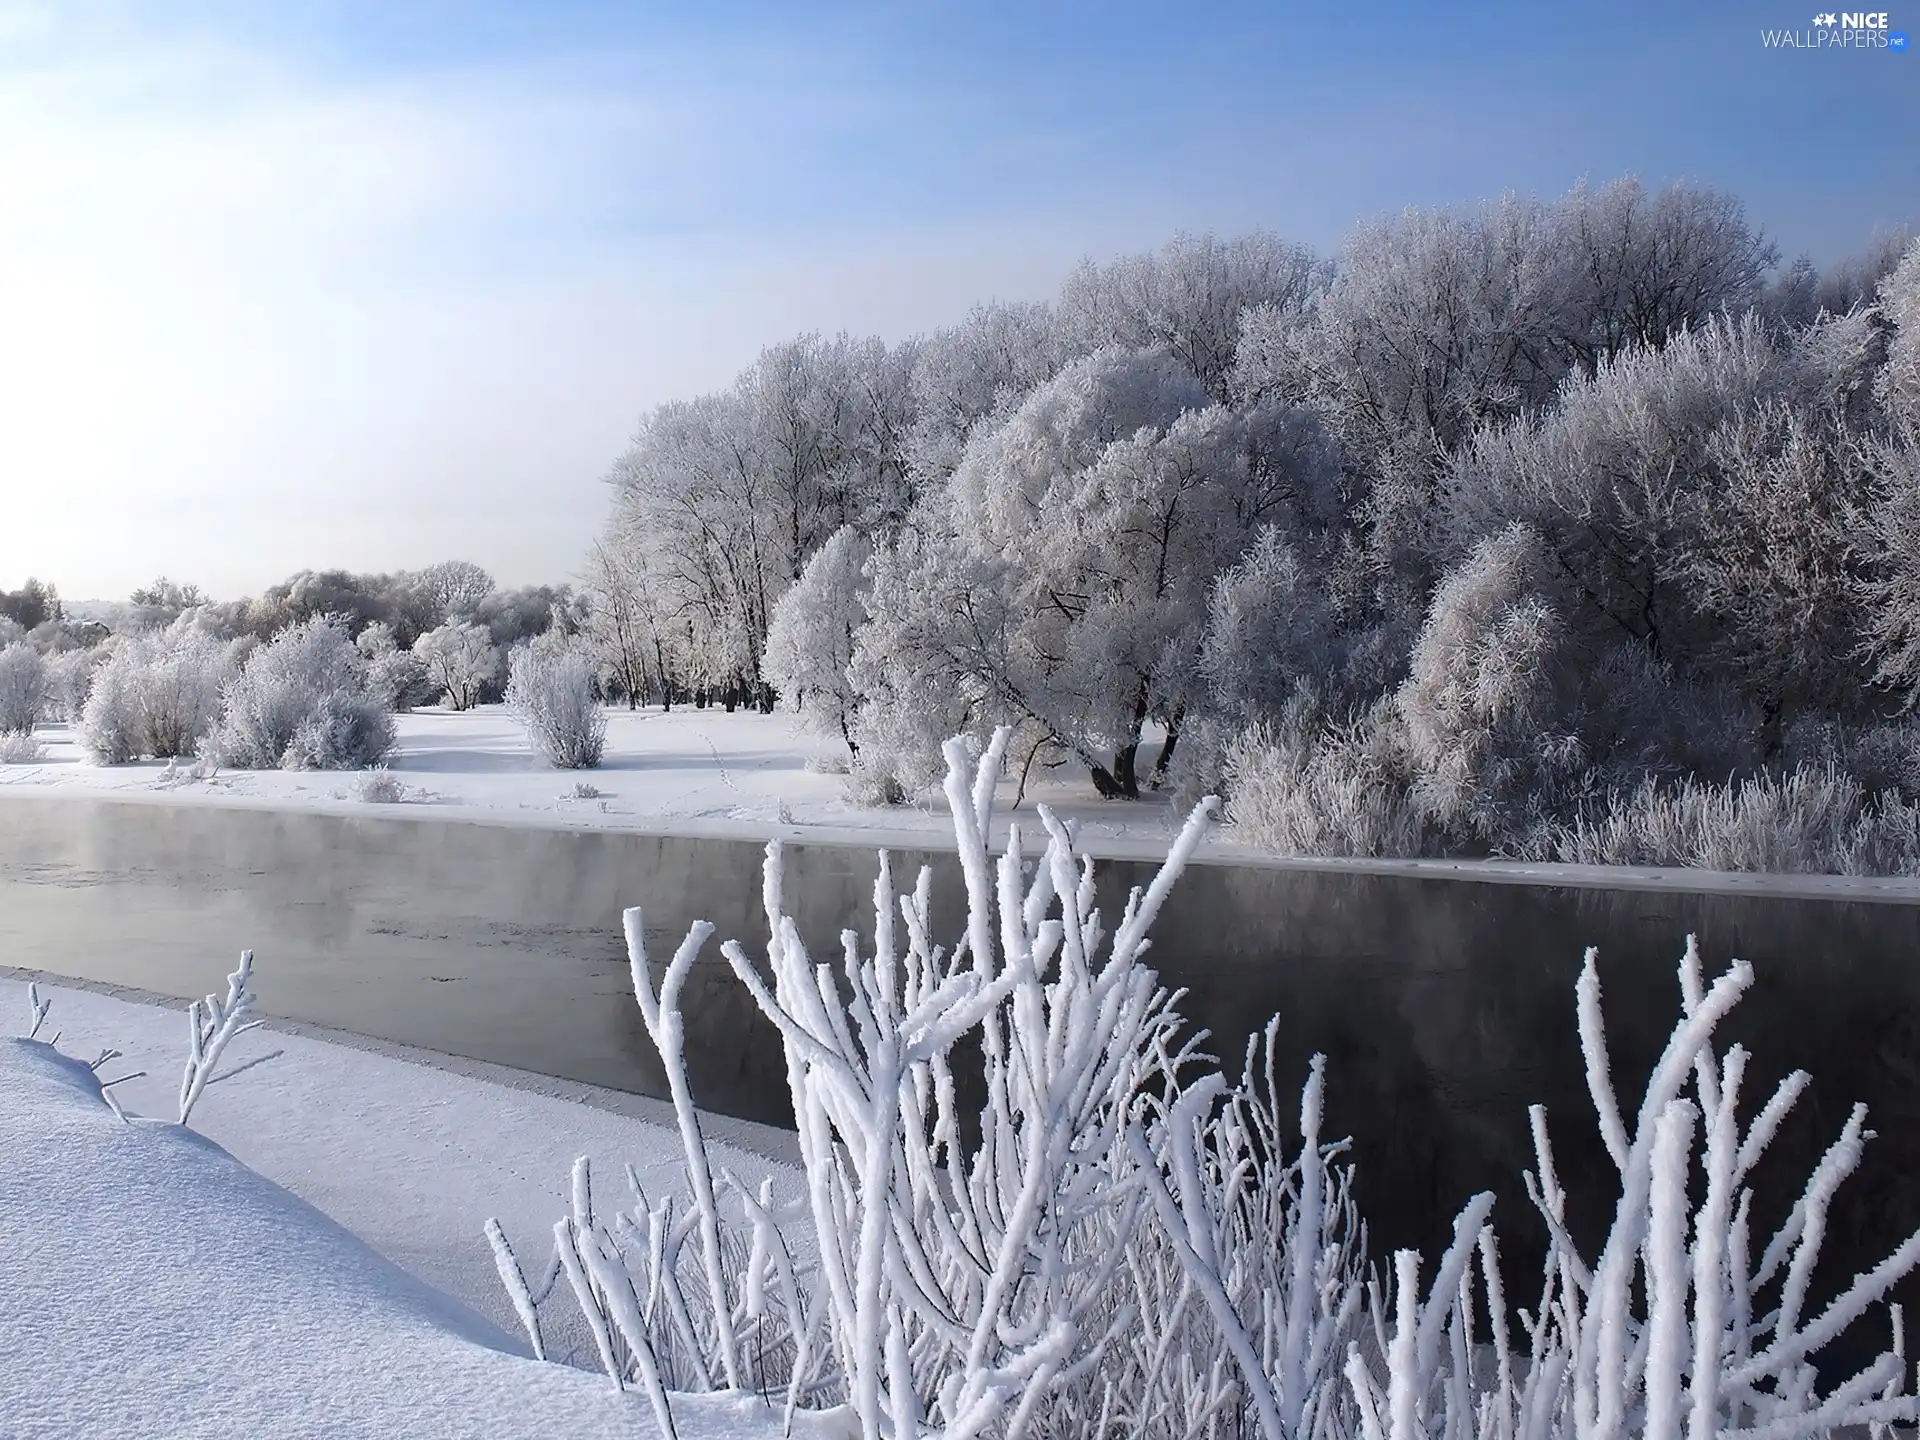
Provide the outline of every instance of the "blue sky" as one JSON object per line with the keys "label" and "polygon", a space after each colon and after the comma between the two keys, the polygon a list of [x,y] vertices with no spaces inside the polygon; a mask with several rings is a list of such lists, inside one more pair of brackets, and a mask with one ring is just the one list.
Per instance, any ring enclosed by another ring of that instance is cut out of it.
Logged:
{"label": "blue sky", "polygon": [[[518,583],[571,573],[603,509],[601,476],[644,409],[724,383],[763,345],[808,328],[903,336],[957,318],[976,298],[1047,296],[1077,259],[1154,246],[1176,231],[1270,229],[1330,250],[1354,220],[1408,205],[1471,201],[1509,188],[1554,195],[1584,176],[1702,179],[1737,193],[1785,251],[1837,259],[1880,224],[1920,217],[1920,55],[1766,52],[1759,31],[1810,19],[1780,1],[1662,8],[1634,5],[962,4],[87,4],[0,3],[0,384],[17,418],[0,428],[0,586],[36,572],[72,596],[116,596],[161,570],[231,596],[308,565],[392,569],[461,554]],[[1920,33],[1920,8],[1889,23]]]}

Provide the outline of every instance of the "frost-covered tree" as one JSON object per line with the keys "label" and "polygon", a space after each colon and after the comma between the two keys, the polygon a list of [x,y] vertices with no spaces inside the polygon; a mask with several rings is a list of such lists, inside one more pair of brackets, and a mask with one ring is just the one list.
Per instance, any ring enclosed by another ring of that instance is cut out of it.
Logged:
{"label": "frost-covered tree", "polygon": [[1581,322],[1565,339],[1587,369],[1630,345],[1658,348],[1677,335],[1722,314],[1740,315],[1752,306],[1778,257],[1777,248],[1749,223],[1738,198],[1700,183],[1674,182],[1650,192],[1637,177],[1627,176],[1596,187],[1584,182],[1555,206],[1550,238]]}
{"label": "frost-covered tree", "polygon": [[209,598],[197,585],[177,583],[163,575],[148,585],[136,588],[129,596],[129,601],[133,606],[146,610],[170,612],[173,616],[209,603]]}
{"label": "frost-covered tree", "polygon": [[1895,329],[1888,347],[1886,364],[1877,383],[1877,394],[1888,416],[1898,425],[1920,429],[1920,239],[1915,239],[1879,287],[1879,306],[1885,318]]}
{"label": "frost-covered tree", "polygon": [[404,712],[431,699],[434,693],[424,661],[410,650],[400,647],[391,626],[384,622],[374,622],[361,631],[356,640],[356,647],[367,662],[367,691],[382,708],[390,712]]}
{"label": "frost-covered tree", "polygon": [[1877,662],[1874,681],[1901,694],[1908,711],[1920,706],[1920,432],[1912,432],[1881,444],[1868,451],[1873,487],[1862,518],[1863,544],[1870,557],[1870,570],[1860,584],[1868,611],[1865,622],[1869,657]]}
{"label": "frost-covered tree", "polygon": [[860,700],[850,677],[856,638],[868,615],[863,596],[868,584],[862,570],[872,555],[871,543],[851,526],[842,528],[813,556],[799,579],[776,606],[769,631],[766,665],[768,679],[790,698],[807,723],[821,733],[840,737],[856,758],[858,749],[853,730]]}
{"label": "frost-covered tree", "polygon": [[1656,657],[1672,660],[1695,653],[1706,627],[1688,566],[1701,536],[1703,490],[1716,476],[1708,448],[1723,419],[1785,392],[1792,379],[1791,367],[1757,318],[1690,331],[1662,349],[1635,348],[1603,363],[1595,374],[1575,376],[1553,411],[1477,434],[1450,467],[1446,520],[1453,557],[1461,558],[1479,539],[1522,521],[1537,533],[1581,600],[1581,614],[1567,620],[1597,626],[1645,645]]}
{"label": "frost-covered tree", "polygon": [[35,648],[20,639],[0,647],[0,734],[29,734],[42,718],[50,698],[46,662]]}
{"label": "frost-covered tree", "polygon": [[430,565],[408,576],[408,587],[420,597],[430,618],[430,628],[451,620],[470,617],[495,588],[493,577],[482,567],[469,561],[451,560]]}
{"label": "frost-covered tree", "polygon": [[1069,358],[1051,307],[1043,303],[996,302],[975,307],[960,325],[934,332],[915,347],[911,380],[913,419],[907,441],[908,471],[921,489],[944,483],[958,465],[973,426],[992,416],[1004,417],[1029,391],[1051,379]]}
{"label": "frost-covered tree", "polygon": [[15,591],[0,590],[0,619],[10,620],[28,632],[48,620],[61,618],[63,610],[54,585],[29,577],[20,589]]}
{"label": "frost-covered tree", "polygon": [[582,632],[583,640],[596,661],[600,677],[635,710],[656,686],[669,709],[673,698],[664,661],[664,639],[657,609],[657,598],[649,590],[643,553],[637,547],[617,546],[604,537],[595,542],[588,555],[585,593],[587,605]]}
{"label": "frost-covered tree", "polygon": [[1224,719],[1243,725],[1280,712],[1297,694],[1319,692],[1338,680],[1337,624],[1322,577],[1279,526],[1265,526],[1247,552],[1213,581],[1199,660],[1213,710]]}
{"label": "frost-covered tree", "polygon": [[568,583],[556,586],[541,584],[510,590],[496,590],[483,599],[470,616],[471,622],[486,629],[495,647],[502,651],[552,631],[568,637],[578,632],[585,620],[585,605]]}
{"label": "frost-covered tree", "polygon": [[429,682],[445,695],[449,707],[457,711],[467,710],[478,702],[482,686],[496,676],[500,668],[500,654],[489,633],[483,626],[454,620],[421,635],[414,643],[412,652],[425,666]]}
{"label": "frost-covered tree", "polygon": [[1229,239],[1181,234],[1157,252],[1124,257],[1104,266],[1085,261],[1062,288],[1057,322],[1068,352],[1082,355],[1107,346],[1133,350],[1161,349],[1172,355],[1221,404],[1231,399],[1231,382],[1245,314],[1257,306],[1284,313],[1304,311],[1325,287],[1331,269],[1309,249],[1260,231]]}
{"label": "frost-covered tree", "polygon": [[814,334],[766,349],[728,392],[663,406],[648,416],[610,477],[616,494],[609,542],[623,547],[623,562],[643,568],[659,591],[667,630],[685,639],[687,683],[768,708],[774,697],[764,675],[765,642],[773,607],[821,545],[840,527],[851,523],[869,532],[898,523],[913,503],[913,485],[907,469],[911,438],[913,351],[840,336],[828,341]]}
{"label": "frost-covered tree", "polygon": [[1052,724],[1034,711],[1020,683],[1005,561],[945,535],[910,529],[871,558],[867,604],[871,618],[857,633],[848,677],[859,702],[852,728],[852,789],[857,800],[900,802],[936,783],[945,770],[939,751],[944,739],[963,732],[982,744],[1000,716],[1017,716],[1017,742],[1029,745],[1052,736]]}
{"label": "frost-covered tree", "polygon": [[915,583],[912,575],[889,574],[868,603],[876,618],[860,644],[871,655],[905,643],[977,712],[972,722],[1026,724],[1085,766],[1102,795],[1136,797],[1143,782],[1136,761],[1145,722],[1158,718],[1170,731],[1152,778],[1161,779],[1198,683],[1197,663],[1208,579],[1243,550],[1269,512],[1282,508],[1291,478],[1249,461],[1246,428],[1232,412],[1215,404],[1180,363],[1160,353],[1105,350],[1071,365],[1035,392],[997,429],[977,432],[950,484],[949,533],[928,541],[975,558],[923,572],[926,586],[946,585],[948,575],[992,576],[996,593],[970,597],[969,638],[957,643],[928,634],[929,612],[915,599],[897,616],[884,609]]}
{"label": "frost-covered tree", "polygon": [[1797,716],[1812,713],[1857,719],[1870,697],[1860,660],[1866,616],[1858,596],[1861,573],[1849,519],[1860,514],[1869,495],[1854,441],[1827,420],[1803,415],[1784,401],[1774,399],[1725,421],[1708,440],[1709,480],[1697,495],[1699,540],[1685,562],[1684,573],[1706,624],[1699,651],[1703,667],[1730,680],[1761,709],[1765,730],[1761,743],[1768,754],[1778,750],[1781,728]]}
{"label": "frost-covered tree", "polygon": [[319,616],[288,629],[250,654],[240,673],[225,687],[223,712],[210,740],[210,752],[219,763],[239,768],[358,769],[384,762],[396,739],[390,715],[368,691],[368,664],[341,623]]}
{"label": "frost-covered tree", "polygon": [[1576,323],[1566,270],[1555,252],[1552,209],[1537,201],[1512,196],[1474,209],[1418,209],[1358,227],[1341,246],[1337,278],[1314,312],[1313,325],[1302,340],[1315,391],[1359,457],[1401,456],[1411,465],[1457,445],[1482,423],[1511,417],[1550,397],[1569,364],[1563,338]]}

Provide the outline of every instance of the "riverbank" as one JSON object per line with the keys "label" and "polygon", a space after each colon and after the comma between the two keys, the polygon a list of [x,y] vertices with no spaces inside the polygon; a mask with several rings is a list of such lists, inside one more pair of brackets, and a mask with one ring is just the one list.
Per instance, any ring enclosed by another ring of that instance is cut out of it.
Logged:
{"label": "riverbank", "polygon": [[[691,709],[609,710],[606,762],[594,771],[556,772],[535,758],[520,726],[498,705],[463,712],[429,708],[395,716],[399,744],[388,768],[400,800],[362,799],[362,776],[336,772],[212,770],[154,761],[104,767],[90,763],[67,724],[42,725],[35,734],[44,754],[38,762],[0,765],[0,796],[68,796],[158,805],[191,805],[713,839],[950,850],[953,824],[943,803],[884,807],[853,805],[833,767],[845,747],[804,730],[793,715]],[[1283,857],[1259,854],[1217,832],[1202,842],[1196,860],[1254,868],[1472,879],[1494,883],[1920,902],[1920,879],[1809,875],[1723,874],[1698,870],[1474,860]],[[1002,842],[1011,823],[1039,836],[1038,804],[1079,825],[1085,852],[1104,859],[1155,860],[1163,856],[1186,818],[1166,799],[1106,803],[1091,796],[1081,776],[1037,774],[1014,810],[1015,783],[1003,781],[996,802],[994,837]]]}
{"label": "riverbank", "polygon": [[[669,1107],[644,1097],[564,1082],[275,1019],[234,1041],[193,1115],[193,1127],[250,1169],[325,1215],[418,1281],[459,1302],[512,1337],[521,1333],[482,1230],[489,1217],[543,1262],[554,1222],[567,1212],[569,1171],[576,1157],[588,1155],[615,1199],[624,1195],[623,1166],[631,1164],[651,1194],[683,1193],[682,1152]],[[53,1004],[40,1038],[58,1034],[60,1052],[89,1061],[110,1046],[122,1054],[102,1069],[102,1078],[146,1072],[113,1090],[130,1113],[173,1117],[188,1029],[181,1002],[144,1003],[51,977],[40,980],[40,996]],[[769,1175],[782,1196],[799,1194],[799,1172],[765,1153],[787,1143],[783,1133],[711,1116],[715,1152],[742,1175]],[[23,971],[0,977],[0,1035],[24,1035],[28,1009]],[[207,989],[220,988],[218,966],[210,962]]]}

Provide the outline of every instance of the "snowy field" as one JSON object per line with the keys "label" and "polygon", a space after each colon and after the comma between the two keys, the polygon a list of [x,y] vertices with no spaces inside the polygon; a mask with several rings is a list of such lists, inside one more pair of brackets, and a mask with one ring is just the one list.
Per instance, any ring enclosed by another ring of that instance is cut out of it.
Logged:
{"label": "snowy field", "polygon": [[[952,848],[951,818],[937,797],[909,806],[863,807],[846,800],[843,777],[818,767],[844,747],[803,730],[795,716],[678,707],[672,711],[609,709],[605,764],[591,771],[557,772],[535,757],[522,727],[500,706],[461,712],[430,708],[395,716],[399,745],[388,768],[405,789],[398,804],[361,799],[359,776],[339,772],[222,770],[200,779],[191,768],[154,760],[109,767],[91,764],[65,724],[44,724],[35,732],[45,754],[39,763],[0,765],[0,794],[67,794],[140,802],[203,804],[353,814],[384,812],[407,817],[739,839]],[[1442,859],[1372,860],[1262,856],[1216,832],[1203,842],[1196,857],[1236,863],[1379,873],[1458,875],[1503,882],[1920,900],[1920,879],[1710,873],[1705,871]],[[1014,821],[1037,836],[1039,803],[1080,824],[1086,851],[1107,858],[1161,859],[1185,818],[1166,799],[1102,802],[1078,770],[1035,771],[1020,809],[1011,808],[1016,786],[1004,781],[996,798],[995,837]],[[577,784],[599,793],[579,797]]]}
{"label": "snowy field", "polygon": [[[208,1145],[171,1124],[186,1043],[183,1011],[43,984],[60,1056],[18,1039],[28,1014],[25,983],[0,978],[0,1239],[9,1289],[0,1317],[0,1433],[41,1437],[330,1435],[647,1436],[658,1432],[642,1395],[616,1393],[604,1374],[532,1361],[496,1272],[482,1226],[496,1216],[524,1255],[538,1256],[567,1204],[568,1168],[584,1154],[609,1181],[630,1162],[653,1194],[679,1188],[682,1165],[677,1137],[661,1127],[599,1108],[272,1028],[241,1035],[191,1118]],[[776,1435],[780,1424],[756,1402],[682,1396],[674,1406],[682,1437]],[[148,1072],[113,1089],[129,1112],[162,1119],[124,1126],[111,1115],[85,1065],[108,1046],[124,1051],[99,1077]],[[747,1152],[715,1147],[741,1174],[770,1175],[784,1194],[798,1174]],[[837,1434],[800,1423],[796,1435]]]}

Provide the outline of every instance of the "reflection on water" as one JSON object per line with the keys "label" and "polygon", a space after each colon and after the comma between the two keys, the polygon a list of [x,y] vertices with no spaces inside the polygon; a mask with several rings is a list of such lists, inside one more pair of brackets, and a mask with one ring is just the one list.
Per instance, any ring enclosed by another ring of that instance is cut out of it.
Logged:
{"label": "reflection on water", "polygon": [[[1715,974],[1735,955],[1753,962],[1758,981],[1724,1029],[1751,1050],[1748,1114],[1790,1068],[1808,1069],[1816,1082],[1757,1175],[1756,1233],[1769,1233],[1858,1099],[1880,1137],[1842,1193],[1818,1287],[1826,1294],[1920,1225],[1920,904],[1544,887],[1463,880],[1196,865],[1163,908],[1150,958],[1235,1068],[1248,1035],[1281,1014],[1280,1075],[1291,1103],[1314,1050],[1329,1055],[1328,1133],[1354,1135],[1359,1196],[1379,1254],[1409,1243],[1437,1255],[1459,1205],[1475,1190],[1493,1188],[1504,1254],[1517,1269],[1535,1264],[1544,1239],[1519,1180],[1533,1162],[1525,1107],[1546,1104],[1575,1234],[1590,1244],[1609,1222],[1612,1179],[1595,1130],[1576,1041],[1572,988],[1586,945],[1598,945],[1616,1082],[1629,1112],[1679,1009],[1675,965],[1690,930]],[[274,1013],[595,1084],[661,1095],[664,1083],[632,1000],[618,916],[625,905],[644,905],[651,955],[664,964],[693,919],[712,919],[718,932],[686,986],[688,1048],[696,1097],[709,1109],[777,1124],[789,1119],[779,1046],[718,955],[722,938],[761,950],[760,847],[742,842],[10,796],[0,800],[0,962],[189,996],[215,988],[241,948],[255,948],[262,1008]],[[872,853],[826,846],[789,846],[788,902],[816,954],[837,958],[843,925],[871,933]],[[940,937],[960,933],[959,879],[951,858],[896,851],[894,874],[907,880],[931,857]],[[1108,914],[1153,867],[1117,860],[1099,866]]]}

